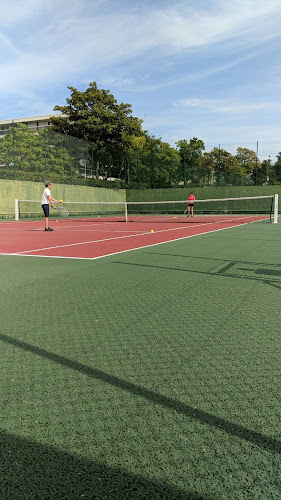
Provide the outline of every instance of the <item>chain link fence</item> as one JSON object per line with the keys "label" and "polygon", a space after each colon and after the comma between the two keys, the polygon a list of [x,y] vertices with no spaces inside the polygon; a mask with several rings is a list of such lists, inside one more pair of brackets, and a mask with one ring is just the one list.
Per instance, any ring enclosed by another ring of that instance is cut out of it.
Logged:
{"label": "chain link fence", "polygon": [[0,130],[0,178],[41,182],[51,178],[52,182],[74,185],[85,185],[95,187],[152,189],[178,187],[259,186],[266,185],[281,184],[281,141],[265,141],[242,144],[205,144],[204,148],[198,149],[188,146],[186,150],[182,151],[163,143],[149,147],[145,145],[141,150],[133,149],[112,154],[104,149],[100,151],[94,143],[55,132],[50,128],[29,128],[23,124],[14,124],[7,129]]}

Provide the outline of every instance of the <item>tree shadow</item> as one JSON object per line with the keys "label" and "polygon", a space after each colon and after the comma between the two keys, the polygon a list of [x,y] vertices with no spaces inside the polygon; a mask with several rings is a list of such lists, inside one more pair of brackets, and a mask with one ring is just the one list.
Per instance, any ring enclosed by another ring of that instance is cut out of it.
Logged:
{"label": "tree shadow", "polygon": [[48,445],[37,443],[25,438],[2,432],[0,433],[1,459],[1,472],[0,497],[4,500],[21,500],[26,499],[30,500],[47,499],[73,500],[77,499],[94,500],[179,500],[210,500],[212,498],[190,490],[183,490],[165,482],[150,479],[127,472],[119,466],[109,466],[97,461],[92,461],[83,457],[72,455],[65,451]]}
{"label": "tree shadow", "polygon": [[196,420],[203,424],[206,424],[238,438],[247,441],[272,452],[281,453],[281,443],[275,439],[264,435],[246,428],[241,425],[230,422],[218,416],[213,415],[166,396],[127,381],[113,375],[108,374],[102,371],[50,352],[4,334],[0,334],[0,340],[15,347],[22,349],[26,351],[83,374],[96,379],[134,395],[152,402],[168,409],[185,415],[189,418]]}

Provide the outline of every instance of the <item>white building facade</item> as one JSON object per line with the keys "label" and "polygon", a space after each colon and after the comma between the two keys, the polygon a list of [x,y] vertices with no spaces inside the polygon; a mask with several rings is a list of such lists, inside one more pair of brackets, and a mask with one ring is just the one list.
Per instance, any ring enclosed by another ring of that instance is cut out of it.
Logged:
{"label": "white building facade", "polygon": [[50,121],[51,117],[58,116],[63,117],[67,119],[67,115],[59,114],[52,114],[48,115],[45,115],[29,117],[19,118],[4,120],[0,120],[0,136],[4,135],[10,130],[8,129],[14,125],[12,124],[25,124],[28,128],[39,131],[41,129],[47,128],[51,125]]}

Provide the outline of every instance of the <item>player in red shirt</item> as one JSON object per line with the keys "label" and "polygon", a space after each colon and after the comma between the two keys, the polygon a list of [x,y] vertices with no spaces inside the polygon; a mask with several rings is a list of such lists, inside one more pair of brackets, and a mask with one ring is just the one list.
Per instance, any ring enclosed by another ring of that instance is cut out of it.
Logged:
{"label": "player in red shirt", "polygon": [[190,212],[191,212],[191,217],[193,217],[193,211],[194,207],[195,197],[191,191],[190,194],[188,198],[188,213],[187,217],[189,217],[190,216]]}

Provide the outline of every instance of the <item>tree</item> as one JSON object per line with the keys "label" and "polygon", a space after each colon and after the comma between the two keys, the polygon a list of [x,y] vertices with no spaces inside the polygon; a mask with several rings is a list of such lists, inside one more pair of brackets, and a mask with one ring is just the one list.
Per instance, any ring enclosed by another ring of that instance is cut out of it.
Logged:
{"label": "tree", "polygon": [[274,178],[275,182],[280,183],[281,183],[281,152],[279,152],[277,156],[277,159],[273,166]]}
{"label": "tree", "polygon": [[169,187],[172,185],[173,179],[175,179],[179,166],[180,162],[180,157],[179,153],[176,149],[171,147],[167,142],[161,142],[158,147],[156,153],[156,164],[157,166],[155,170],[155,184],[161,186]]}
{"label": "tree", "polygon": [[154,189],[156,186],[156,181],[158,176],[157,173],[158,166],[157,165],[157,156],[159,149],[161,145],[161,138],[157,138],[153,135],[151,135],[145,130],[145,136],[146,140],[144,149],[142,157],[142,162],[145,168],[146,176],[146,181],[147,187]]}
{"label": "tree", "polygon": [[271,168],[270,160],[263,160],[261,164],[260,163],[259,168],[253,175],[253,179],[255,184],[257,185],[261,185],[268,184],[269,180],[269,172]]}
{"label": "tree", "polygon": [[150,171],[149,166],[145,163],[146,155],[146,143],[147,139],[145,133],[141,136],[132,136],[130,146],[128,150],[129,162],[131,174],[131,186],[134,187],[144,188],[149,187],[148,183],[150,178]]}
{"label": "tree", "polygon": [[220,148],[215,147],[209,152],[204,153],[202,163],[203,167],[209,172],[209,178],[214,179],[218,185],[226,184],[230,184],[233,180],[233,176],[237,174],[237,160],[232,154],[225,150]]}
{"label": "tree", "polygon": [[55,182],[68,182],[71,175],[75,176],[75,171],[71,172],[71,161],[68,147],[64,136],[60,134],[55,134],[48,130],[43,130],[37,131],[28,129],[26,125],[19,124],[10,128],[9,133],[0,140],[0,151],[1,177],[12,178],[11,171],[13,171],[15,177],[22,180],[32,180],[43,181],[50,175]]}
{"label": "tree", "polygon": [[202,159],[203,151],[205,148],[203,141],[194,137],[188,143],[186,139],[180,140],[176,143],[179,150],[179,154],[181,159],[179,174],[179,181],[184,183],[185,186],[188,181],[199,186],[201,182],[201,179],[204,180],[202,169]]}
{"label": "tree", "polygon": [[237,172],[238,174],[243,176],[247,176],[251,175],[253,177],[258,167],[259,169],[260,167],[260,163],[258,159],[257,158],[255,151],[251,150],[247,148],[238,147],[237,150],[236,156],[237,162],[237,168],[238,166]]}
{"label": "tree", "polygon": [[[98,154],[102,154],[106,153],[112,155],[124,151],[130,146],[131,140],[131,136],[139,136],[143,133],[141,127],[142,121],[132,115],[131,105],[122,103],[118,104],[116,100],[109,90],[98,89],[97,84],[92,82],[84,93],[73,87],[68,87],[71,92],[71,97],[66,99],[68,105],[64,106],[55,106],[54,110],[68,116],[68,120],[63,117],[52,117],[51,122],[54,130],[66,134],[76,137],[82,138],[95,144]],[[96,170],[96,177],[99,177],[99,159],[97,155]]]}

